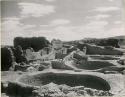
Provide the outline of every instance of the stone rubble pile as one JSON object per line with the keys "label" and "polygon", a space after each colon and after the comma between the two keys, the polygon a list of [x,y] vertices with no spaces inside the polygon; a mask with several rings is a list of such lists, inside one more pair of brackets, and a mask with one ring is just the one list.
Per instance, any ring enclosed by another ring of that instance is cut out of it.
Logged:
{"label": "stone rubble pile", "polygon": [[95,89],[87,88],[83,86],[78,86],[72,87],[64,84],[60,85],[55,84],[55,83],[52,82],[48,84],[40,87],[39,90],[34,90],[33,93],[35,97],[72,97],[83,96],[87,97],[85,96],[113,96],[113,94],[108,91],[97,90]]}

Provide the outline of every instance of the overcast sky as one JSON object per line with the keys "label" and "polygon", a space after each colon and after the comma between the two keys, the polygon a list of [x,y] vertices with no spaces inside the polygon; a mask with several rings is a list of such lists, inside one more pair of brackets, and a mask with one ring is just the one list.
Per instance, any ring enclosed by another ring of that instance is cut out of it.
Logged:
{"label": "overcast sky", "polygon": [[5,1],[5,0],[1,2],[2,8],[2,45],[12,45],[14,37],[20,36],[21,37],[32,37],[36,36],[36,37],[40,36],[44,36],[49,40],[56,38],[67,41],[70,40],[77,40],[90,37],[102,38],[107,37],[113,36],[124,35],[123,22],[122,24],[123,4],[122,0],[14,0]]}

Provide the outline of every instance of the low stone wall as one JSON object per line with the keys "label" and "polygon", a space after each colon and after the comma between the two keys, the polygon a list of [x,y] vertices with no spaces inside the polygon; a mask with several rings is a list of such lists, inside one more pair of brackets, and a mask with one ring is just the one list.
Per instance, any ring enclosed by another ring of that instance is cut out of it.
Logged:
{"label": "low stone wall", "polygon": [[89,57],[95,60],[119,60],[120,58],[121,57],[117,57],[109,55],[90,55]]}
{"label": "low stone wall", "polygon": [[60,61],[56,60],[58,61],[54,60],[56,61],[51,61],[52,67],[54,69],[61,69],[72,70],[74,69],[69,66],[65,65],[66,64],[62,61]]}
{"label": "low stone wall", "polygon": [[16,97],[18,96],[25,97],[30,97],[28,96],[32,95],[32,91],[34,90],[34,87],[27,86],[20,84],[19,84],[15,82],[9,82],[7,89],[7,94],[12,95],[16,95]]}

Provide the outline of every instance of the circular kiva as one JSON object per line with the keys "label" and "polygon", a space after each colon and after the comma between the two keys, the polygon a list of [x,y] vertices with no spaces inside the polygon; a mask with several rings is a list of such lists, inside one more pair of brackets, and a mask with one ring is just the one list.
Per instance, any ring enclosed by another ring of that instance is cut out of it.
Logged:
{"label": "circular kiva", "polygon": [[[113,75],[110,76],[102,74],[103,73],[91,72],[83,72],[85,71],[80,72],[76,72],[69,70],[60,71],[56,70],[51,70],[47,71],[40,71],[36,73],[29,74],[23,75],[16,80],[16,91],[21,91],[21,93],[19,92],[21,94],[29,94],[27,93],[31,94],[34,88],[39,88],[44,85],[48,84],[52,82],[58,85],[65,84],[69,86],[73,86],[71,87],[78,86],[83,86],[94,89],[106,91],[110,91],[111,93],[115,92],[116,94],[116,87],[117,89],[118,87],[117,92],[120,91],[121,88],[117,85],[119,84],[113,81],[116,81],[113,79],[113,80],[109,77],[113,76]],[[117,75],[116,77],[114,77],[114,78],[119,79]],[[26,93],[23,93],[23,91],[25,92],[26,89],[27,91]],[[11,82],[11,87],[13,87],[12,84]],[[12,91],[12,88],[11,89]]]}
{"label": "circular kiva", "polygon": [[73,66],[79,69],[93,70],[94,70],[107,67],[114,66],[116,66],[112,63],[107,61],[97,60],[99,61],[96,60],[92,60],[94,61],[84,61],[78,64],[72,64]]}

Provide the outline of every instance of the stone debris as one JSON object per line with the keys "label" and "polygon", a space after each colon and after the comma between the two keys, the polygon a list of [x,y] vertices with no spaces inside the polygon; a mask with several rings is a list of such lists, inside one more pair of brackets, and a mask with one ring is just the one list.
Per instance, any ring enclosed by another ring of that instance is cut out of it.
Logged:
{"label": "stone debris", "polygon": [[36,96],[37,97],[69,97],[84,96],[113,96],[113,94],[112,94],[108,91],[97,90],[95,89],[87,88],[83,86],[78,86],[72,87],[64,84],[60,85],[55,84],[55,83],[52,82],[48,84],[43,86],[40,86],[39,90],[37,90],[33,91]]}

